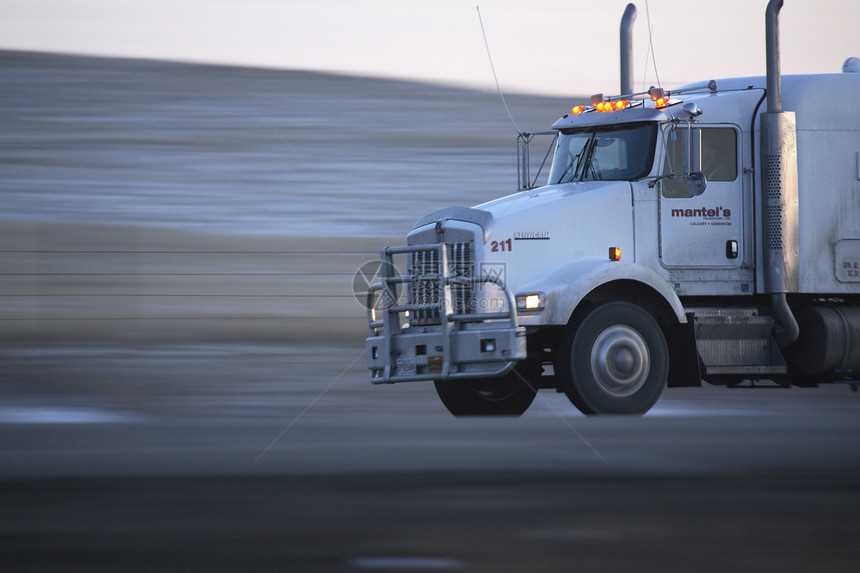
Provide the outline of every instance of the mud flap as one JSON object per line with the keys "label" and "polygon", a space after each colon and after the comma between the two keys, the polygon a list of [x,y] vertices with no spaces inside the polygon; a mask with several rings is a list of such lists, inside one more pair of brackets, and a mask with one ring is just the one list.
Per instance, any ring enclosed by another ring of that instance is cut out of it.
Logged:
{"label": "mud flap", "polygon": [[687,323],[676,323],[668,325],[665,331],[666,340],[669,350],[669,369],[667,383],[667,387],[700,387],[702,383],[702,368],[696,345],[694,326],[695,322],[692,314],[687,314]]}

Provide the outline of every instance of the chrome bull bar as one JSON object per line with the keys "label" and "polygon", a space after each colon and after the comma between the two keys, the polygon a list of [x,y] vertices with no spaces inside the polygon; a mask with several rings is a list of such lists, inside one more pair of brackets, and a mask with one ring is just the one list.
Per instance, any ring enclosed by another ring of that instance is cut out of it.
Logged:
{"label": "chrome bull bar", "polygon": [[[483,378],[502,376],[511,370],[518,360],[526,358],[525,328],[518,326],[515,297],[500,278],[494,276],[474,277],[450,277],[447,243],[383,248],[381,255],[381,281],[370,286],[367,298],[369,333],[367,340],[368,366],[373,384],[386,384],[411,381]],[[500,312],[456,312],[451,288],[461,286],[475,286],[481,284],[494,284],[505,295],[506,309]],[[437,273],[403,275],[396,272],[393,256],[436,251],[439,263]],[[416,286],[423,282],[438,291],[432,301],[399,304],[397,286],[403,284]],[[439,324],[411,326],[404,319],[404,313],[428,310],[439,314]]]}

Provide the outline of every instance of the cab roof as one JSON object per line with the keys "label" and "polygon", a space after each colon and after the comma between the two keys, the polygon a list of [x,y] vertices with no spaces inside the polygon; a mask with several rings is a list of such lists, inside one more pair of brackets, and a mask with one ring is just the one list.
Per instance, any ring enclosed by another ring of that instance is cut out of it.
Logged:
{"label": "cab roof", "polygon": [[589,127],[625,123],[633,123],[653,121],[666,121],[672,117],[665,111],[651,107],[647,108],[641,107],[630,107],[621,110],[608,112],[587,111],[579,114],[568,114],[558,120],[553,124],[552,129],[561,130],[571,128]]}
{"label": "cab roof", "polygon": [[[553,124],[552,129],[559,130],[654,121],[661,122],[680,119],[685,120],[691,116],[682,110],[685,103],[695,103],[701,108],[713,108],[714,104],[730,106],[733,99],[740,101],[754,93],[763,94],[766,88],[766,79],[763,75],[750,77],[730,78],[685,84],[673,90],[662,91],[654,88],[642,93],[605,98],[601,95],[592,96],[593,105],[576,107]],[[857,113],[853,104],[860,84],[860,74],[844,73],[840,74],[805,74],[781,76],[783,108],[787,110],[804,109],[805,115],[820,115],[829,113],[836,116],[847,114],[854,117]],[[825,106],[820,102],[838,100],[840,114],[833,114],[833,104]],[[599,111],[598,102],[604,104],[610,111]],[[656,100],[656,92],[665,97],[663,101]],[[851,106],[852,110],[846,110],[845,106]]]}

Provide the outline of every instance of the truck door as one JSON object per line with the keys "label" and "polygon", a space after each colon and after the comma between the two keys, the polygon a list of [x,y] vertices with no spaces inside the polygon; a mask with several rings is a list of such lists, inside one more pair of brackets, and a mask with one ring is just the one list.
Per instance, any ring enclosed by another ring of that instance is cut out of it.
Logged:
{"label": "truck door", "polygon": [[[707,187],[701,195],[691,196],[685,178],[663,178],[660,183],[660,256],[663,265],[669,269],[710,269],[723,272],[695,273],[699,281],[722,281],[728,279],[730,273],[744,263],[744,211],[742,166],[741,131],[737,126],[722,124],[715,126],[696,125],[701,129],[702,171],[707,181]],[[681,172],[681,132],[687,126],[679,126],[666,132],[666,144],[664,149],[663,176]]]}

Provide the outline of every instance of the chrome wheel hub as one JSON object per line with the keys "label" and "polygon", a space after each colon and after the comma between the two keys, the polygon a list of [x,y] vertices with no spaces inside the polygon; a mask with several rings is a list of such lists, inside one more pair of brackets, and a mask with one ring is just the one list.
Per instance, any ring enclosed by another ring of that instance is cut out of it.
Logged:
{"label": "chrome wheel hub", "polygon": [[591,368],[596,381],[606,392],[617,397],[629,396],[641,388],[647,379],[650,369],[650,355],[647,344],[639,332],[627,325],[616,325],[606,329],[598,335],[591,350]]}

